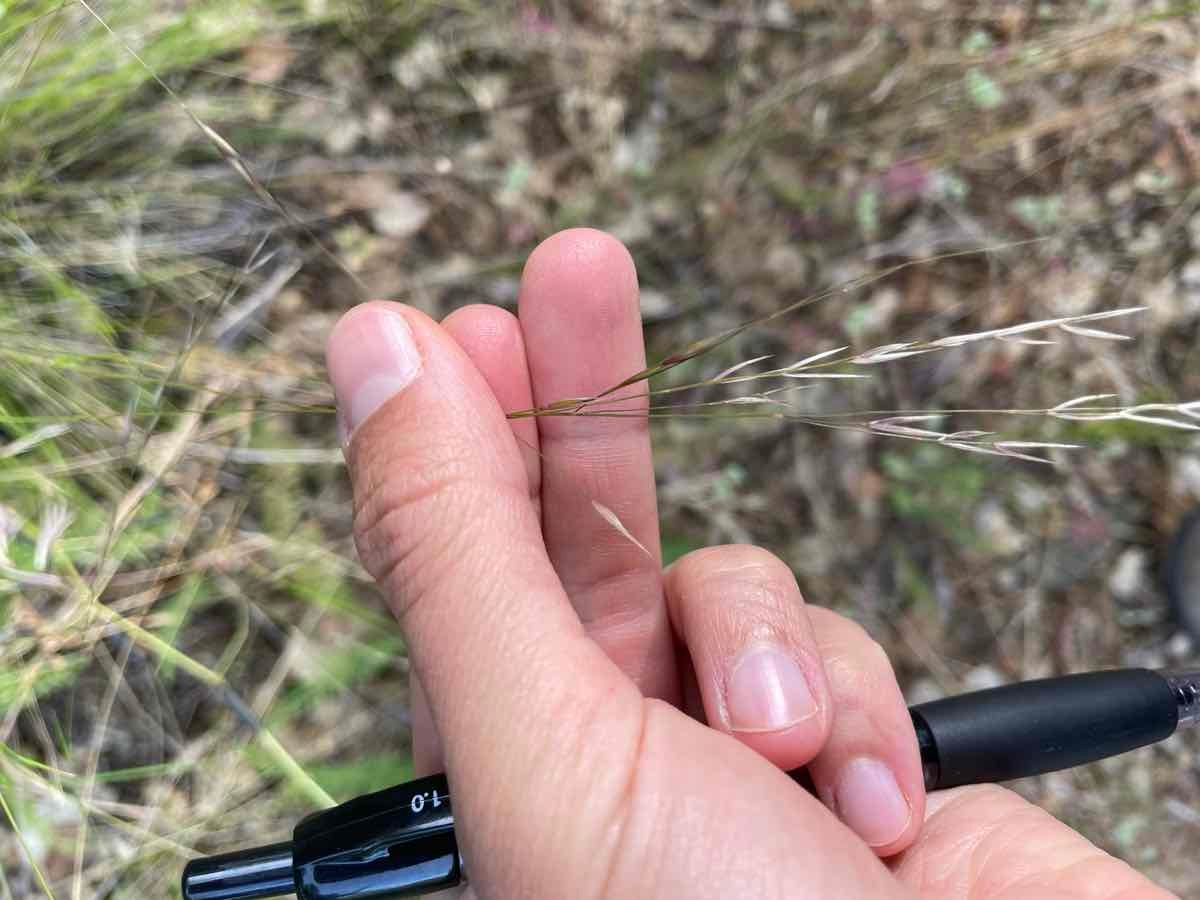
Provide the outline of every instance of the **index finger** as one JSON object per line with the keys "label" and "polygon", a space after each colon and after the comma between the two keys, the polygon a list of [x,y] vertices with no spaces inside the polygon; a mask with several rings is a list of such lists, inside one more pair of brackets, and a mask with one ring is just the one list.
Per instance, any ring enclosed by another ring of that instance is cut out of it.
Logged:
{"label": "index finger", "polygon": [[[437,728],[444,741],[447,769],[468,852],[503,833],[508,853],[471,853],[472,863],[492,884],[505,885],[518,850],[540,845],[548,867],[578,848],[554,845],[578,837],[579,797],[589,796],[598,807],[621,794],[628,772],[611,758],[637,746],[642,704],[635,688],[587,638],[546,555],[516,438],[486,382],[452,338],[423,314],[400,305],[372,303],[351,312],[338,323],[329,341],[328,366],[351,443],[347,454],[354,488],[356,541],[365,566],[380,583],[403,628],[415,670],[429,696]],[[573,749],[569,765],[546,765],[546,735]],[[538,798],[538,816],[519,816],[531,796]]]}

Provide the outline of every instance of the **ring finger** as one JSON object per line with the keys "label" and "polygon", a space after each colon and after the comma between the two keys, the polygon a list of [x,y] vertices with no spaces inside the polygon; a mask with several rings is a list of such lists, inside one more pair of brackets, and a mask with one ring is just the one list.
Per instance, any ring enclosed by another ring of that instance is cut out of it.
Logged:
{"label": "ring finger", "polygon": [[690,652],[709,726],[730,733],[784,770],[807,765],[819,797],[881,856],[895,854],[912,842],[923,818],[924,790],[919,755],[911,721],[888,659],[860,626],[829,611],[805,606],[790,569],[770,552],[751,546],[726,546],[697,551],[682,558],[666,572],[667,597],[673,625]]}

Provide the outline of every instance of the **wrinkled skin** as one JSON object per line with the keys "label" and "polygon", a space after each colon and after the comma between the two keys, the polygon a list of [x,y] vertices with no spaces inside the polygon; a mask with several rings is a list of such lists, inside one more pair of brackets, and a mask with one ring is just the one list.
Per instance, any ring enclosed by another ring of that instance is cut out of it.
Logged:
{"label": "wrinkled skin", "polygon": [[[601,391],[644,366],[635,271],[626,249],[602,232],[580,229],[552,236],[530,256],[522,280],[518,317],[490,305],[461,308],[440,324],[400,304],[370,303],[348,312],[332,333],[327,354],[354,488],[357,542],[363,562],[385,591],[409,645],[414,675],[414,744],[419,770],[448,772],[472,898],[960,898],[964,900],[1146,900],[1170,896],[1039,809],[1000,787],[967,788],[925,797],[911,724],[886,655],[855,623],[804,602],[787,567],[761,548],[719,547],[695,552],[662,571],[644,386],[629,390],[623,418],[549,417],[506,420],[504,412]],[[816,796],[797,786],[782,770],[808,765]],[[624,536],[594,503],[611,512],[637,543]]]}

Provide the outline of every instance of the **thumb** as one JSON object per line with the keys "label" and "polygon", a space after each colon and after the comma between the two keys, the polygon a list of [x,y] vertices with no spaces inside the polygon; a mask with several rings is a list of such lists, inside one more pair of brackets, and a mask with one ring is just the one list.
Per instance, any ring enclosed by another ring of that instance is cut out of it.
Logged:
{"label": "thumb", "polygon": [[[327,344],[327,364],[336,395],[354,494],[356,542],[363,563],[380,584],[406,636],[412,663],[427,693],[445,749],[447,768],[473,879],[512,889],[515,871],[531,874],[528,847],[559,842],[543,859],[582,858],[590,849],[564,845],[588,840],[577,825],[580,797],[618,797],[624,778],[621,766],[588,757],[636,744],[642,706],[636,689],[585,635],[546,553],[515,436],[485,381],[448,333],[422,313],[398,304],[372,302],[351,310],[336,325]],[[549,742],[573,749],[570,760],[547,762]],[[486,840],[486,859],[470,853]],[[531,797],[536,797],[537,815],[530,815]]]}

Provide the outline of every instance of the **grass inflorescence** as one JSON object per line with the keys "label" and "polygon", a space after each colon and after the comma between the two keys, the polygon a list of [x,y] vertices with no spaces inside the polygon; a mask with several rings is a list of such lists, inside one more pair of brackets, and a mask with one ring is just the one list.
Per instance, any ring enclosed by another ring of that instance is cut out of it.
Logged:
{"label": "grass inflorescence", "polygon": [[[655,428],[665,544],[670,555],[722,540],[763,542],[789,560],[812,598],[864,620],[888,646],[907,689],[919,693],[1111,663],[1159,664],[1175,649],[1145,573],[1153,547],[1200,484],[1192,434],[1200,425],[1195,352],[1200,283],[1193,5],[895,3],[869,13],[834,3],[479,4],[262,0],[171,2],[0,1],[0,812],[15,840],[0,843],[0,896],[168,898],[186,856],[281,836],[299,813],[407,776],[404,648],[352,553],[348,496],[320,356],[325,334],[339,312],[365,297],[399,298],[439,315],[469,300],[513,304],[521,261],[540,237],[566,225],[599,224],[626,240],[639,264],[651,365],[605,390],[510,416],[648,416]],[[1200,883],[1195,863],[1145,851],[1200,837],[1195,821],[1157,824],[1123,785],[1130,770],[1069,775],[1038,799],[1183,891]],[[1179,775],[1171,760],[1141,770],[1147,797]],[[1131,556],[1142,580],[1118,584],[1106,565]]]}

